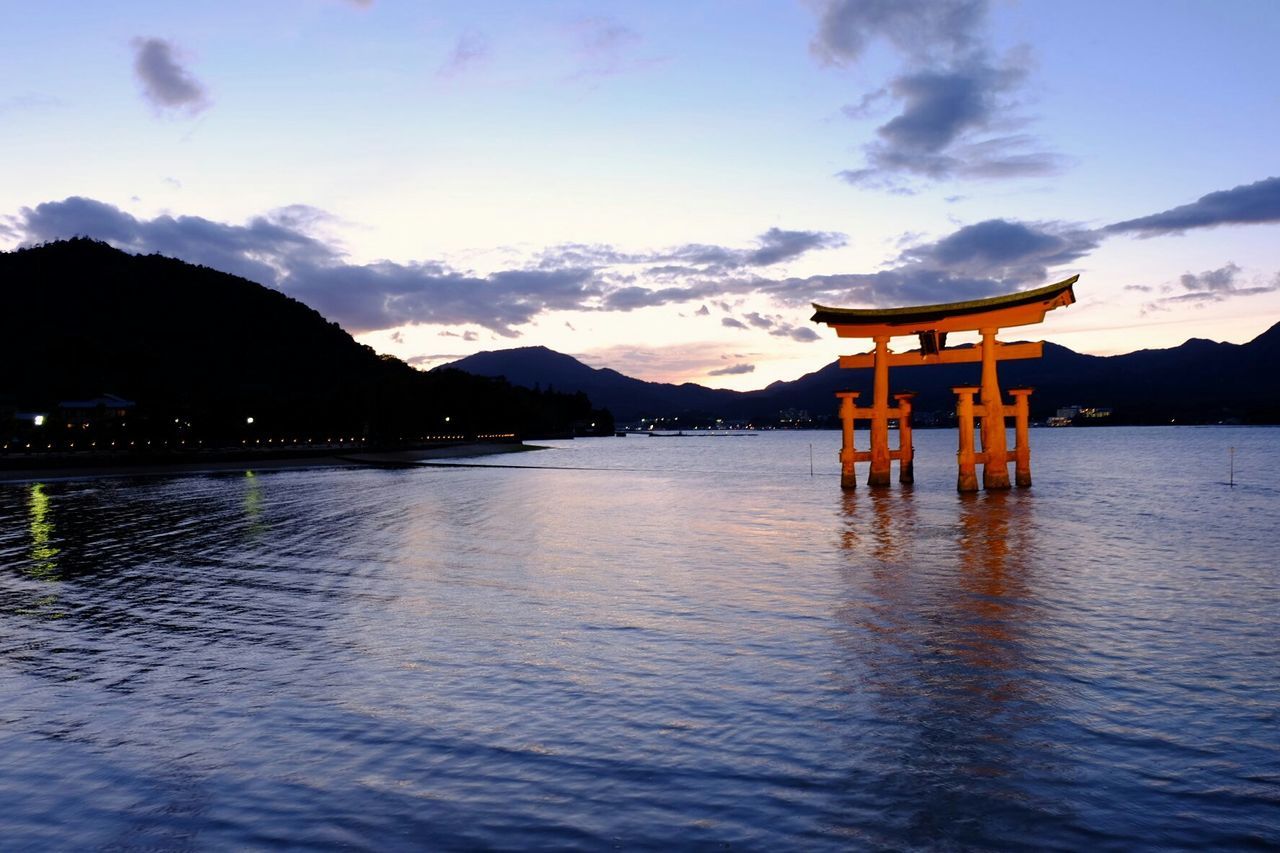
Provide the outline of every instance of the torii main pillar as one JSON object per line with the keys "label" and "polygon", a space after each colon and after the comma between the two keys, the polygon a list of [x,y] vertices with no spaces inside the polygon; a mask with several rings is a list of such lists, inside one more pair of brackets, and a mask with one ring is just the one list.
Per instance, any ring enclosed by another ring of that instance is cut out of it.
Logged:
{"label": "torii main pillar", "polygon": [[[891,366],[980,362],[980,385],[955,387],[960,435],[958,488],[962,491],[977,490],[976,463],[983,464],[983,487],[990,490],[1010,488],[1008,462],[1015,462],[1015,482],[1020,486],[1031,485],[1028,438],[1029,388],[1013,390],[1014,405],[1004,404],[997,376],[997,363],[1002,360],[1041,357],[1042,342],[1005,344],[996,339],[1001,328],[1040,323],[1049,310],[1074,303],[1073,286],[1079,277],[1075,277],[1035,290],[975,301],[892,309],[857,309],[829,308],[817,305],[812,320],[835,328],[839,336],[871,338],[875,346],[871,352],[839,358],[841,368],[873,368],[872,406],[868,408],[855,406],[859,392],[840,392],[842,421],[841,482],[846,489],[854,486],[854,462],[870,461],[869,486],[889,485],[891,459],[899,460],[901,482],[913,482],[910,416],[912,395],[894,394],[900,405],[889,408],[889,370]],[[854,422],[858,418],[870,420],[870,451],[858,452],[853,448]],[[982,339],[978,346],[945,348],[948,332],[978,331]],[[914,335],[920,341],[920,349],[894,354],[888,346],[892,337]],[[899,422],[900,441],[898,451],[889,449],[889,421],[895,419]],[[1007,445],[1006,420],[1010,415],[1016,419],[1016,446],[1011,450]],[[973,441],[974,417],[981,419],[981,451],[974,450]]]}
{"label": "torii main pillar", "polygon": [[1006,489],[1010,487],[1007,465],[1008,459],[1005,423],[1002,400],[997,377],[996,334],[998,330],[994,328],[982,328],[981,333],[982,366],[981,375],[981,400],[984,410],[982,421],[982,445],[985,458],[983,473],[983,485],[985,489]]}

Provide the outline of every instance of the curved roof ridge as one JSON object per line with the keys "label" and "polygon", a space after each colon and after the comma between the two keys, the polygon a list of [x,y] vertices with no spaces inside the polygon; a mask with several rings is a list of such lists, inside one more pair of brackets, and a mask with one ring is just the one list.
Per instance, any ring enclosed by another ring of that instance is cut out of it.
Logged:
{"label": "curved roof ridge", "polygon": [[1066,295],[1058,304],[1067,305],[1075,301],[1071,289],[1080,276],[1076,275],[1067,279],[1035,289],[980,299],[949,303],[882,309],[865,309],[830,307],[812,303],[815,312],[810,321],[845,326],[899,324],[926,322],[943,318],[983,313],[988,311],[1057,300]]}

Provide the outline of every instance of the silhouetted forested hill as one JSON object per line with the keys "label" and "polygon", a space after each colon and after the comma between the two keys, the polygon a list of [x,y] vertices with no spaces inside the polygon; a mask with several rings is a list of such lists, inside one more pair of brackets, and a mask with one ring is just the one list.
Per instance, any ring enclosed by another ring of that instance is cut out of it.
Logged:
{"label": "silhouetted forested hill", "polygon": [[157,255],[137,257],[92,240],[76,239],[0,254],[0,408],[53,410],[59,402],[114,394],[137,402],[132,429],[160,430],[162,419],[186,423],[208,435],[235,436],[251,416],[258,435],[320,430],[387,440],[419,433],[513,431],[529,434],[561,433],[578,420],[609,426],[607,413],[594,411],[584,394],[538,392],[455,371],[423,373],[354,341],[349,334],[302,303],[245,279]]}

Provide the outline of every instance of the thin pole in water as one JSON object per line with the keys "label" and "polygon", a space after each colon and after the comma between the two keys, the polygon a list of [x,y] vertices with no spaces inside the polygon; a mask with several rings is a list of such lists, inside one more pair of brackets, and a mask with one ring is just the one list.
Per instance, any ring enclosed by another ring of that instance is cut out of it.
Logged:
{"label": "thin pole in water", "polygon": [[813,444],[809,442],[809,450],[810,472],[811,477],[815,476],[814,475],[813,450]]}
{"label": "thin pole in water", "polygon": [[1233,488],[1234,486],[1234,460],[1235,448],[1230,446],[1229,451],[1229,486]]}

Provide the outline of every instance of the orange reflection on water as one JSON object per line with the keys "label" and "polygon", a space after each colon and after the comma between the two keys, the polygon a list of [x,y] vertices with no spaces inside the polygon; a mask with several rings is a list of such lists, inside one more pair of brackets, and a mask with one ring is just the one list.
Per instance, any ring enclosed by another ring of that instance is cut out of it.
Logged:
{"label": "orange reflection on water", "polygon": [[972,688],[986,700],[997,705],[1022,696],[1023,689],[1014,672],[1024,665],[1034,601],[1029,581],[1035,545],[1034,501],[1030,492],[991,491],[960,496],[960,520],[957,615],[967,623],[962,636],[957,636],[956,654],[975,670]]}
{"label": "orange reflection on water", "polygon": [[[912,487],[906,486],[893,489],[844,490],[841,494],[841,514],[844,522],[840,531],[841,547],[847,551],[857,550],[865,539],[870,544],[871,554],[878,560],[889,562],[897,561],[910,552],[916,516]],[[864,513],[869,506],[870,518]]]}
{"label": "orange reflection on water", "polygon": [[[991,776],[1009,773],[990,749],[1015,737],[1027,722],[1035,688],[1025,683],[1030,647],[1035,644],[1035,592],[1030,581],[1035,555],[1034,504],[1029,494],[996,491],[958,495],[953,499],[896,488],[842,494],[839,542],[849,559],[845,574],[848,596],[835,615],[851,630],[841,638],[849,656],[848,671],[864,673],[860,689],[871,688],[872,701],[900,720],[910,708],[920,731],[944,729],[946,735],[927,747],[935,753],[947,743],[954,748],[928,757],[953,771]],[[901,744],[912,755],[922,744]]]}

